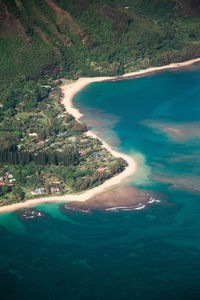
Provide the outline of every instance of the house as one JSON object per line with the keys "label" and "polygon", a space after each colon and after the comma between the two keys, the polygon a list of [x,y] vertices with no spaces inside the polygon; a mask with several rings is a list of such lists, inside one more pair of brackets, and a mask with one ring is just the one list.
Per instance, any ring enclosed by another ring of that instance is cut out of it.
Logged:
{"label": "house", "polygon": [[4,177],[0,177],[0,181],[4,181]]}
{"label": "house", "polygon": [[75,142],[76,141],[76,137],[72,136],[73,137],[69,137],[68,140]]}
{"label": "house", "polygon": [[106,170],[106,168],[100,168],[95,171],[99,172],[102,172]]}
{"label": "house", "polygon": [[34,132],[35,133],[29,133],[29,136],[32,137],[37,137],[38,135],[38,134]]}
{"label": "house", "polygon": [[13,179],[9,179],[9,183],[12,183],[16,181],[16,179],[12,178]]}
{"label": "house", "polygon": [[39,141],[39,144],[44,144],[46,142],[44,141]]}
{"label": "house", "polygon": [[57,187],[51,187],[50,189],[51,193],[57,193],[61,190]]}
{"label": "house", "polygon": [[43,85],[40,87],[47,88],[51,88],[51,86],[49,85]]}
{"label": "house", "polygon": [[0,186],[13,186],[13,184],[7,184],[4,182],[0,182]]}
{"label": "house", "polygon": [[80,149],[79,154],[84,155],[86,154],[86,151],[85,150],[81,150]]}
{"label": "house", "polygon": [[103,69],[102,67],[99,67],[95,68],[95,70],[99,71]]}
{"label": "house", "polygon": [[33,191],[31,191],[32,196],[33,195],[37,195],[39,193],[35,190]]}
{"label": "house", "polygon": [[65,115],[58,115],[57,118],[60,119],[65,117]]}
{"label": "house", "polygon": [[58,137],[64,136],[68,133],[66,132],[62,132],[62,133],[55,135]]}
{"label": "house", "polygon": [[34,195],[39,195],[44,194],[45,191],[44,188],[41,188],[31,191],[31,194]]}
{"label": "house", "polygon": [[8,176],[9,179],[12,179],[13,177],[12,173],[11,175],[10,173]]}
{"label": "house", "polygon": [[65,151],[62,149],[56,149],[56,151],[61,152]]}

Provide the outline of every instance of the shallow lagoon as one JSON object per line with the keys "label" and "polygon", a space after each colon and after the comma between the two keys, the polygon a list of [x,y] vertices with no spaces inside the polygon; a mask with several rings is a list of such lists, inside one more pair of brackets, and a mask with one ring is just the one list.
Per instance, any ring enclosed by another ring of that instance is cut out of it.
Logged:
{"label": "shallow lagoon", "polygon": [[119,150],[135,156],[139,165],[138,173],[130,179],[130,184],[139,188],[158,191],[166,195],[167,201],[151,205],[145,210],[129,212],[117,212],[109,213],[97,212],[87,215],[79,213],[61,212],[58,204],[43,204],[37,207],[51,216],[24,222],[18,221],[17,216],[12,213],[0,215],[0,282],[2,299],[71,299],[200,299],[200,281],[200,195],[198,189],[200,185],[200,162],[198,129],[200,118],[200,66],[196,65],[186,69],[162,72],[135,79],[116,82],[104,82],[88,86],[75,97],[75,106],[81,109],[89,126]]}

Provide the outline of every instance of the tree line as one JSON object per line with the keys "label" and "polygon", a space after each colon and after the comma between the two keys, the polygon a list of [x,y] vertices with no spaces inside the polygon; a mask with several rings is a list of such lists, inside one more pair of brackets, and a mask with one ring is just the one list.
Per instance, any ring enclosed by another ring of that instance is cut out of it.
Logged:
{"label": "tree line", "polygon": [[43,165],[53,164],[54,165],[62,165],[66,166],[75,165],[79,163],[79,158],[80,156],[77,150],[73,149],[63,152],[65,153],[47,152],[42,151],[40,152],[34,153],[26,151],[18,151],[18,149],[11,147],[11,149],[0,150],[0,162],[3,163],[7,163],[15,165],[21,165],[23,166],[30,163],[31,162],[35,162],[36,164]]}

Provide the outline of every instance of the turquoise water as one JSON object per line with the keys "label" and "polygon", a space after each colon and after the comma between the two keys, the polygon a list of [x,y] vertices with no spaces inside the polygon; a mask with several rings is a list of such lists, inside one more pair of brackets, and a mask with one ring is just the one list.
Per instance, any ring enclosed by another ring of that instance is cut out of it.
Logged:
{"label": "turquoise water", "polygon": [[75,106],[81,109],[90,127],[119,150],[134,156],[138,163],[138,171],[130,180],[130,184],[139,188],[158,191],[164,193],[167,200],[150,206],[146,210],[112,213],[94,212],[88,215],[78,213],[60,212],[58,204],[43,204],[37,207],[50,215],[41,219],[24,222],[19,221],[13,213],[0,215],[0,273],[0,283],[2,299],[118,299],[179,299],[200,299],[200,163],[200,156],[199,152],[200,142],[199,126],[200,118],[200,66],[196,65],[187,69],[168,71],[148,75],[144,77],[125,81],[96,83],[88,86],[75,96]]}

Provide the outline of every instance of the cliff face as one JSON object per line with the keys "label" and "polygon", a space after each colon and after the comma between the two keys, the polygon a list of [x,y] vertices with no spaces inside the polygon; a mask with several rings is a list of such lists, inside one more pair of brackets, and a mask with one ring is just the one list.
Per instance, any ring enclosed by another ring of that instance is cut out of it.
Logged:
{"label": "cliff face", "polygon": [[49,75],[54,77],[65,76],[76,77],[82,75],[113,75],[152,65],[157,65],[200,56],[200,0],[194,0],[161,0],[139,0],[133,1],[129,0],[123,1],[97,0],[32,0],[28,1],[22,0],[0,0],[0,79],[3,83],[18,77],[20,80],[35,79]]}

